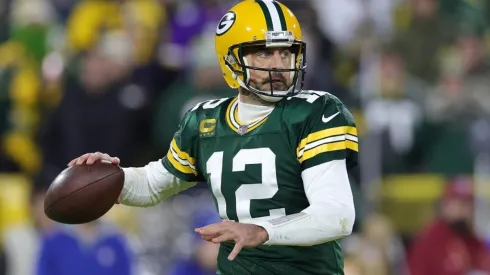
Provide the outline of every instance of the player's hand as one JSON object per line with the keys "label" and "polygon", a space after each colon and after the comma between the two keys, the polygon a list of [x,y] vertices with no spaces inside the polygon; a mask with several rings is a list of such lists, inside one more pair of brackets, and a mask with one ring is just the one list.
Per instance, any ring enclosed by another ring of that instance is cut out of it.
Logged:
{"label": "player's hand", "polygon": [[233,251],[229,254],[228,258],[230,261],[234,260],[243,247],[256,247],[266,242],[269,238],[267,231],[262,227],[252,224],[248,224],[229,221],[224,221],[222,222],[213,224],[203,227],[195,229],[196,232],[201,235],[204,240],[216,243],[232,241],[236,242]]}
{"label": "player's hand", "polygon": [[[93,164],[94,163],[99,160],[102,160],[110,162],[115,165],[119,165],[120,161],[120,159],[116,157],[112,157],[107,154],[97,152],[93,153],[88,153],[81,156],[72,160],[68,163],[68,166],[79,165],[81,165],[85,163],[89,165]],[[115,203],[119,205],[121,200],[121,196],[120,195]]]}
{"label": "player's hand", "polygon": [[68,166],[79,165],[81,165],[85,163],[88,165],[90,165],[94,163],[99,160],[102,160],[107,161],[113,163],[111,164],[119,165],[120,161],[120,159],[116,157],[112,157],[107,154],[102,153],[98,152],[94,152],[96,153],[88,153],[81,156],[72,160],[68,163]]}

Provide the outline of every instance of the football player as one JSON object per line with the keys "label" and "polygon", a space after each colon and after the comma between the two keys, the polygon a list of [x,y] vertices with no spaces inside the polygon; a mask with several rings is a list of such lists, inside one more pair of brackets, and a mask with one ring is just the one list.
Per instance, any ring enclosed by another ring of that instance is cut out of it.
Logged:
{"label": "football player", "polygon": [[[355,220],[355,211],[347,170],[357,164],[358,146],[357,132],[352,115],[338,99],[327,92],[302,90],[303,77],[306,69],[306,45],[303,41],[300,25],[294,14],[284,4],[270,0],[245,0],[237,4],[224,15],[216,28],[215,39],[216,52],[224,78],[229,86],[238,90],[238,96],[202,102],[190,109],[183,118],[164,158],[139,168],[124,168],[125,182],[120,202],[125,205],[145,207],[156,205],[165,199],[193,186],[198,182],[207,182],[223,222],[195,229],[204,240],[220,244],[217,274],[236,275],[255,274],[259,275],[278,274],[343,274],[343,256],[338,240],[350,234]],[[103,159],[118,164],[120,160],[101,153],[89,153],[73,160],[68,165],[91,163]]]}

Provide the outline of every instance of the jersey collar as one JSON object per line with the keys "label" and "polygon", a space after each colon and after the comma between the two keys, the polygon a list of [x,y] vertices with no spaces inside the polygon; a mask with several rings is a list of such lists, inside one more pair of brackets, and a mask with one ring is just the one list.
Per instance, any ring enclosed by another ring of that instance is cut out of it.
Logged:
{"label": "jersey collar", "polygon": [[235,97],[229,104],[226,111],[226,121],[228,125],[231,129],[237,133],[242,135],[250,132],[257,128],[264,123],[267,119],[270,113],[267,115],[249,124],[246,124],[240,121],[238,117],[238,97]]}

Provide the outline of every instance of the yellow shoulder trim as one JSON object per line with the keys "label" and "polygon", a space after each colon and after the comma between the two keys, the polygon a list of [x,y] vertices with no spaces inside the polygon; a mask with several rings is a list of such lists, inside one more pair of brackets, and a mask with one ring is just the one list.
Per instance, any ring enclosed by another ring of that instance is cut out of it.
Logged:
{"label": "yellow shoulder trim", "polygon": [[191,165],[195,165],[196,162],[194,158],[193,158],[187,153],[181,150],[180,149],[177,144],[175,139],[173,139],[171,143],[171,145],[172,149],[176,152],[178,156],[181,160],[188,161]]}
{"label": "yellow shoulder trim", "polygon": [[358,144],[352,141],[348,140],[347,141],[343,141],[335,142],[324,144],[309,150],[305,151],[301,157],[299,158],[299,162],[302,163],[307,160],[312,158],[322,153],[349,149],[358,152]]}
{"label": "yellow shoulder trim", "polygon": [[238,132],[238,128],[231,122],[232,111],[231,109],[233,104],[237,101],[238,97],[237,97],[233,99],[229,104],[226,111],[226,121],[228,125],[233,131]]}
{"label": "yellow shoulder trim", "polygon": [[192,174],[197,175],[197,171],[193,169],[189,166],[185,166],[178,162],[174,157],[171,151],[169,150],[167,154],[167,158],[173,167],[180,172],[186,174]]}
{"label": "yellow shoulder trim", "polygon": [[345,135],[348,134],[357,137],[357,130],[355,127],[349,126],[341,126],[339,127],[331,128],[323,130],[318,131],[310,134],[305,138],[302,139],[299,144],[297,148],[297,154],[298,158],[299,156],[300,151],[304,149],[307,144],[323,139],[330,137],[341,135]]}

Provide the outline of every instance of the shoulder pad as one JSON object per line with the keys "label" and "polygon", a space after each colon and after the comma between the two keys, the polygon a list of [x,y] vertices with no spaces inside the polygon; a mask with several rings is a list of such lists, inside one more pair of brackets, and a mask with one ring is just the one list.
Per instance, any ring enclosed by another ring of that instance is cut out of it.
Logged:
{"label": "shoulder pad", "polygon": [[221,98],[217,99],[212,99],[197,103],[192,109],[191,109],[186,113],[191,113],[198,114],[201,112],[211,111],[215,109],[225,102],[231,99],[232,98]]}
{"label": "shoulder pad", "polygon": [[328,92],[322,91],[305,90],[294,96],[286,98],[286,108],[289,109],[297,110],[297,112],[295,111],[301,118],[305,119],[311,116],[311,115],[328,112],[330,108],[334,111],[338,109],[339,105],[343,105],[341,101],[336,97]]}
{"label": "shoulder pad", "polygon": [[304,106],[310,108],[313,106],[317,107],[318,106],[324,106],[328,104],[334,105],[337,103],[341,103],[339,99],[333,95],[327,92],[323,91],[306,90],[294,96],[290,97],[289,96],[286,100],[295,105],[299,105]]}
{"label": "shoulder pad", "polygon": [[183,131],[193,134],[198,133],[197,129],[199,129],[199,124],[203,119],[214,118],[218,118],[220,114],[220,111],[223,106],[228,106],[227,102],[228,102],[233,98],[221,98],[217,99],[212,99],[197,103],[194,107],[188,110],[185,114],[178,127]]}

